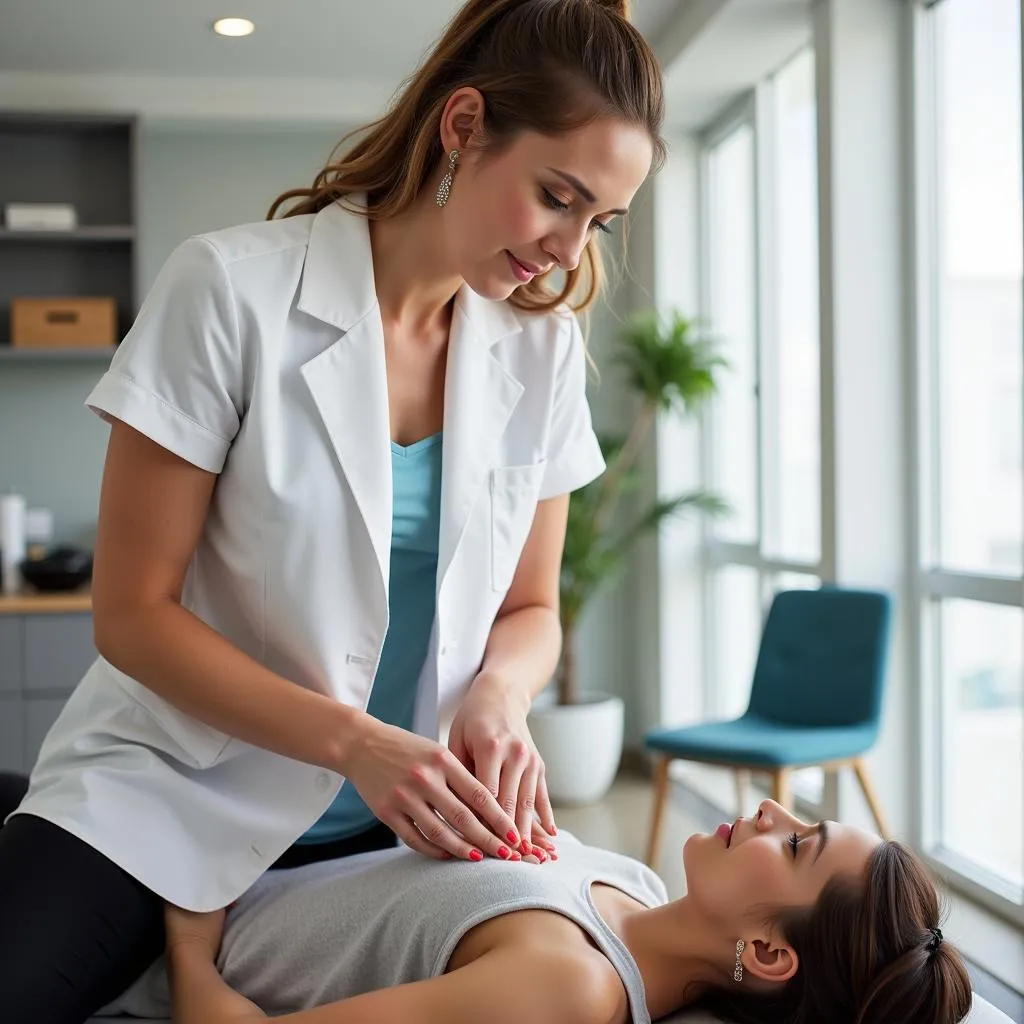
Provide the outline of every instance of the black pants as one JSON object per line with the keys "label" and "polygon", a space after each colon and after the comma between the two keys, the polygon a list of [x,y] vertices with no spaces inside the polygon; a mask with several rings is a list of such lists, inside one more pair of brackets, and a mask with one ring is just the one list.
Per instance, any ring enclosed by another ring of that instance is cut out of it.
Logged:
{"label": "black pants", "polygon": [[[0,829],[0,1019],[6,1024],[80,1024],[118,996],[159,956],[163,947],[163,900],[90,846],[54,824],[29,814],[20,814]],[[272,867],[285,868],[396,845],[395,835],[381,824],[359,835],[332,843],[291,847]],[[24,777],[0,773],[0,823],[20,802],[28,786]]]}

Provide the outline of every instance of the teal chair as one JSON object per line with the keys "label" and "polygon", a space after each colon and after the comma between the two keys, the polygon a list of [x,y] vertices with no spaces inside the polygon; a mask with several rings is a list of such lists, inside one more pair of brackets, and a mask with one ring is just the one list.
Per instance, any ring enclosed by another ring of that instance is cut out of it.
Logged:
{"label": "teal chair", "polygon": [[687,760],[729,767],[736,772],[741,805],[747,772],[756,771],[771,773],[773,798],[785,807],[791,805],[790,772],[799,767],[820,766],[829,772],[852,766],[881,835],[889,836],[863,757],[877,740],[880,724],[891,615],[891,601],[885,593],[829,587],[813,590],[782,591],[774,597],[762,634],[748,708],[739,719],[648,732],[644,746],[658,757],[655,775],[654,807],[647,860],[652,867],[658,850],[669,783],[669,770],[672,760]]}

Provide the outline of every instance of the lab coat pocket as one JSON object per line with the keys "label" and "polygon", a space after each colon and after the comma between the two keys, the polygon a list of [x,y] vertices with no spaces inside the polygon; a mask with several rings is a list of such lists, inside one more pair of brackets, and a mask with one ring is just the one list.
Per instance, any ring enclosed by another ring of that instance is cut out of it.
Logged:
{"label": "lab coat pocket", "polygon": [[493,590],[506,592],[513,580],[520,556],[532,525],[545,467],[544,461],[528,465],[499,467],[491,472],[491,575]]}

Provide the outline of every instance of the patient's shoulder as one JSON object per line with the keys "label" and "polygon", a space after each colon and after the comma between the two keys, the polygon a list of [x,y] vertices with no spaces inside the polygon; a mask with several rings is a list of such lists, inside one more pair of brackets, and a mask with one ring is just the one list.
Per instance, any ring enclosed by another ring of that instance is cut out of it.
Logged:
{"label": "patient's shoulder", "polygon": [[628,997],[622,980],[610,961],[598,949],[587,948],[552,952],[537,950],[525,954],[520,968],[532,983],[537,1000],[535,1020],[544,1020],[566,1024],[625,1024],[629,1019]]}

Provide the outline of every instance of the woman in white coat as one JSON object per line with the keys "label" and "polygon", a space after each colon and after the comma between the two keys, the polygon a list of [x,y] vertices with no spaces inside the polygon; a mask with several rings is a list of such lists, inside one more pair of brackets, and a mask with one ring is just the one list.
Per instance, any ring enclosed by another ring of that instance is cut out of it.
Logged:
{"label": "woman in white coat", "polygon": [[525,713],[555,668],[560,642],[556,597],[569,494],[604,468],[585,399],[585,349],[573,312],[592,300],[600,283],[595,239],[622,216],[661,152],[662,85],[655,58],[618,0],[469,0],[387,113],[306,189],[283,196],[288,216],[270,220],[188,239],[170,257],[88,405],[112,424],[102,489],[93,594],[97,659],[43,744],[27,795],[0,832],[0,978],[5,1022],[77,1022],[114,997],[161,950],[163,900],[202,911],[231,903],[265,871],[403,842],[428,857],[516,859],[532,847],[551,851],[555,826]]}

